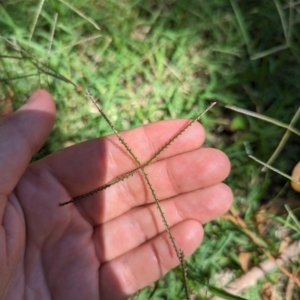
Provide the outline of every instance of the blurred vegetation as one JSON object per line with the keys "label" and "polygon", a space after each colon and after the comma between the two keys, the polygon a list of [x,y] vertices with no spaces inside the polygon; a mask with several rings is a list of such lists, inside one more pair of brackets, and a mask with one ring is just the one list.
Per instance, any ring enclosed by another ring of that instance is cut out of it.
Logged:
{"label": "blurred vegetation", "polygon": [[[300,106],[300,5],[295,1],[273,0],[255,0],[245,1],[231,0],[191,1],[175,0],[75,1],[70,2],[54,0],[42,1],[23,1],[13,0],[0,3],[0,106],[3,112],[10,112],[10,105],[16,110],[34,89],[41,87],[50,90],[56,102],[58,113],[55,127],[48,141],[34,159],[40,158],[63,147],[112,132],[85,96],[85,89],[89,89],[100,101],[104,110],[115,125],[120,130],[163,119],[176,118],[191,118],[213,101],[219,102],[201,121],[207,131],[207,145],[219,148],[226,152],[232,162],[232,172],[227,181],[235,195],[234,207],[253,233],[259,236],[266,242],[263,247],[276,257],[283,239],[288,237],[290,241],[299,239],[300,230],[285,209],[284,204],[289,205],[299,217],[299,196],[290,187],[287,179],[271,171],[261,172],[261,166],[248,157],[246,149],[265,163],[274,152],[287,130],[278,126],[228,109],[224,105],[234,105],[289,124]],[[226,274],[237,277],[244,273],[239,262],[239,252],[250,252],[250,267],[266,259],[264,251],[253,242],[241,227],[224,217],[205,226],[206,236],[202,245],[189,260],[190,286],[196,299],[204,299],[211,294],[205,292],[209,285],[220,288]],[[179,299],[183,293],[179,272],[175,270],[158,283],[155,289],[149,288],[140,292],[139,299],[146,299],[153,292],[152,299]],[[299,160],[300,147],[299,136],[291,133],[272,165],[286,174],[290,174],[293,167]],[[276,286],[279,293],[284,299],[288,278],[279,271],[274,271],[243,295],[247,299],[261,299],[262,284],[269,281]],[[265,215],[263,229],[259,229],[256,217],[262,210]],[[290,262],[286,267],[292,274],[300,266]],[[299,287],[294,287],[294,295],[299,294]],[[299,128],[300,123],[297,119],[293,127]]]}

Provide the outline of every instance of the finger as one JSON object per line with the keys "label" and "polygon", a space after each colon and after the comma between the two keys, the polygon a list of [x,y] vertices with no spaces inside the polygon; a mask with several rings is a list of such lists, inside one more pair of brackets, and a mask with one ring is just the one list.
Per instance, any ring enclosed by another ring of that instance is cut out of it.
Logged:
{"label": "finger", "polygon": [[[109,261],[135,248],[156,236],[166,230],[159,212],[155,204],[153,204],[132,210],[125,214],[101,225],[97,227],[94,232],[94,238],[96,246],[96,251],[101,262]],[[196,220],[202,224],[210,221],[224,214],[230,207],[232,200],[232,193],[229,187],[221,183],[216,185],[203,189],[180,195],[175,198],[160,202],[161,206],[167,221],[170,227],[188,219]]]}
{"label": "finger", "polygon": [[13,189],[21,176],[27,167],[34,153],[38,151],[45,141],[49,134],[53,126],[55,113],[55,106],[50,94],[43,90],[38,90],[33,93],[25,105],[24,105],[16,112],[0,120],[0,168],[1,172],[0,189],[0,193],[7,196]]}
{"label": "finger", "polygon": [[[115,135],[88,141],[60,151],[48,157],[31,167],[37,168],[41,168],[47,165],[51,172],[73,197],[86,193],[110,181],[118,176],[137,168],[136,164],[120,143]],[[141,163],[145,163],[153,155],[181,129],[190,121],[186,120],[173,120],[154,123],[127,131],[121,133],[123,137],[140,161]],[[202,126],[195,123],[182,135],[177,138],[172,145],[162,152],[158,159],[160,159],[197,148],[203,143],[205,134]]]}
{"label": "finger", "polygon": [[[176,196],[174,195],[185,193],[212,185],[222,181],[227,177],[230,169],[230,163],[226,155],[217,149],[202,148],[158,161],[148,166],[145,170],[159,200]],[[80,209],[85,217],[94,225],[98,225],[106,221],[114,218],[124,213],[134,207],[154,202],[153,196],[142,174],[135,175],[92,196],[88,199],[84,199],[78,203]]]}
{"label": "finger", "polygon": [[[148,285],[157,280],[180,263],[177,257],[166,232],[165,232],[155,238],[125,254],[101,266],[100,271],[100,291],[104,299],[124,299],[133,294],[138,290]],[[184,253],[186,257],[190,256],[195,250],[201,241],[203,236],[203,230],[201,225],[197,221],[189,220],[174,226],[171,230],[174,236],[178,249],[183,249]]]}

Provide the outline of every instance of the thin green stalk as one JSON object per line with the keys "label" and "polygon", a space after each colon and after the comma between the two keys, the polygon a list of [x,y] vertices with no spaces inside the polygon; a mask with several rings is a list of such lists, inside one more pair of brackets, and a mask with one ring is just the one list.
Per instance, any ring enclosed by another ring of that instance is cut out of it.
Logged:
{"label": "thin green stalk", "polygon": [[290,0],[289,3],[289,18],[288,33],[287,42],[290,46],[291,43],[293,31],[294,20],[293,7],[293,0]]}
{"label": "thin green stalk", "polygon": [[285,204],[284,206],[286,209],[288,213],[292,219],[295,223],[299,230],[300,230],[300,223],[296,216],[293,212],[289,206],[290,205]]}
{"label": "thin green stalk", "polygon": [[41,0],[39,6],[38,6],[36,14],[34,19],[33,22],[30,32],[28,41],[30,42],[32,38],[34,31],[36,27],[37,22],[41,12],[42,8],[44,4],[45,0]]}
{"label": "thin green stalk", "polygon": [[48,48],[47,55],[48,60],[51,53],[53,41],[56,27],[58,17],[58,13],[57,12],[54,16],[54,20],[53,25],[51,31],[49,43]]}
{"label": "thin green stalk", "polygon": [[[274,161],[281,151],[285,145],[291,133],[289,129],[285,131],[285,133],[281,140],[276,149],[273,153],[271,157],[269,159],[266,164],[270,165]],[[293,117],[289,125],[289,128],[294,126],[298,119],[300,115],[300,106],[297,111]],[[263,167],[262,170],[263,172],[266,171],[266,167]]]}
{"label": "thin green stalk", "polygon": [[249,157],[262,165],[269,169],[270,169],[275,172],[286,178],[299,184],[300,184],[300,181],[288,175],[273,167],[267,164],[255,157],[251,155],[248,155]]}
{"label": "thin green stalk", "polygon": [[289,125],[277,120],[251,111],[234,106],[226,105],[225,107],[232,110],[257,118],[276,125],[283,128],[287,129],[292,132],[299,136],[300,136],[300,131],[293,127]]}
{"label": "thin green stalk", "polygon": [[91,41],[92,41],[100,37],[103,37],[103,35],[99,35],[101,34],[97,35],[94,35],[90,37],[80,40],[75,43],[62,48],[52,52],[54,54],[59,53],[63,51],[74,47],[85,43]]}
{"label": "thin green stalk", "polygon": [[279,1],[277,0],[273,0],[277,9],[281,22],[283,31],[285,38],[286,42],[288,42],[288,25],[286,20],[285,17],[283,10]]}
{"label": "thin green stalk", "polygon": [[58,0],[61,2],[76,13],[87,21],[94,26],[97,30],[101,30],[98,24],[90,18],[88,17],[79,10],[67,2],[63,0]]}
{"label": "thin green stalk", "polygon": [[236,1],[237,0],[230,0],[233,10],[239,26],[241,33],[246,45],[249,57],[251,57],[252,53],[250,41],[250,39],[242,13]]}
{"label": "thin green stalk", "polygon": [[0,82],[7,82],[17,80],[24,78],[35,76],[36,76],[40,75],[38,73],[35,73],[31,74],[23,75],[7,78],[0,78]]}
{"label": "thin green stalk", "polygon": [[252,60],[256,60],[267,56],[287,49],[291,47],[287,44],[283,44],[283,45],[276,46],[272,48],[255,54],[251,55],[250,59]]}
{"label": "thin green stalk", "polygon": [[[48,75],[63,81],[67,83],[72,84],[76,89],[77,85],[75,83],[66,77],[57,72],[46,64],[40,61],[36,58],[32,56],[18,45],[5,38],[0,36],[0,38],[6,42],[12,49],[16,51],[21,55],[19,59],[26,59],[34,65],[40,72]],[[18,59],[18,57],[12,57],[10,58],[14,58]]]}

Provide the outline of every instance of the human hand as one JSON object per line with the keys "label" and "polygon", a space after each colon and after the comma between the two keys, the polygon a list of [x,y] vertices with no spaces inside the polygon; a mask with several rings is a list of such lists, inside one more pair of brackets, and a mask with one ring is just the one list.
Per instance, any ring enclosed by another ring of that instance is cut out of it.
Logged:
{"label": "human hand", "polygon": [[[59,203],[92,190],[137,167],[114,135],[88,141],[62,150],[29,165],[32,156],[45,142],[54,123],[55,107],[51,96],[45,91],[39,90],[32,95],[28,103],[11,115],[0,120],[0,217],[1,221],[0,242],[0,299],[124,299],[158,279],[179,263],[153,199],[142,175],[138,173],[125,180],[74,204],[59,207]],[[197,248],[203,237],[202,225],[224,213],[230,206],[232,197],[231,190],[221,182],[229,173],[230,165],[226,155],[217,149],[200,148],[204,140],[204,130],[200,124],[195,123],[145,169],[156,192],[178,247],[188,256]],[[156,151],[186,124],[188,120],[174,120],[155,123],[123,132],[122,136],[142,163],[146,162]]]}

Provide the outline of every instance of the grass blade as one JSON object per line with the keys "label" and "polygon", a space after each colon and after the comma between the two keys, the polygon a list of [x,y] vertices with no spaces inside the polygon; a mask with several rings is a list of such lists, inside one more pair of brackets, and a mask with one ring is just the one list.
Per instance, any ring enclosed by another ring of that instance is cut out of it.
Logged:
{"label": "grass blade", "polygon": [[235,111],[260,119],[270,123],[274,124],[278,126],[289,130],[299,136],[300,136],[300,131],[289,125],[277,120],[251,111],[234,106],[226,105],[225,107],[234,111]]}
{"label": "grass blade", "polygon": [[75,43],[70,45],[57,50],[52,52],[54,55],[54,53],[58,53],[63,51],[74,47],[75,46],[86,43],[87,42],[94,40],[102,36],[103,35],[94,35],[87,38],[83,39],[82,39]]}
{"label": "grass blade", "polygon": [[236,0],[230,0],[236,18],[242,35],[246,45],[247,51],[250,58],[252,52],[251,49],[250,42],[250,38],[244,21],[241,10],[239,8],[237,2],[236,4]]}
{"label": "grass blade", "polygon": [[283,31],[285,38],[286,42],[288,42],[288,25],[285,19],[285,16],[282,8],[281,5],[278,0],[273,0],[277,9],[281,22]]}
{"label": "grass blade", "polygon": [[55,31],[56,26],[58,17],[58,13],[57,12],[54,16],[54,21],[51,32],[49,43],[47,55],[48,59],[49,58],[51,51],[54,37]]}
{"label": "grass blade", "polygon": [[268,164],[267,164],[262,161],[251,155],[248,155],[249,157],[262,165],[271,170],[277,173],[286,178],[299,184],[300,184],[300,181],[299,181],[288,175],[273,167]]}
{"label": "grass blade", "polygon": [[38,6],[36,14],[32,24],[28,40],[30,42],[31,40],[36,27],[37,22],[41,12],[42,8],[44,4],[45,0],[41,0],[39,6]]}
{"label": "grass blade", "polygon": [[[285,145],[291,133],[289,130],[287,130],[281,140],[276,149],[272,155],[269,159],[266,164],[270,165],[276,158],[279,154]],[[300,106],[297,111],[293,117],[289,125],[289,128],[293,126],[297,121],[300,115]],[[263,173],[266,169],[264,166],[262,169]]]}
{"label": "grass blade", "polygon": [[285,45],[280,45],[272,48],[255,54],[250,57],[251,60],[254,60],[259,59],[272,54],[276,53],[280,51],[282,51],[289,48],[289,45],[287,44],[283,44]]}
{"label": "grass blade", "polygon": [[94,26],[97,30],[101,30],[98,24],[84,14],[73,6],[67,2],[63,0],[58,0],[64,4],[76,13],[87,21]]}

